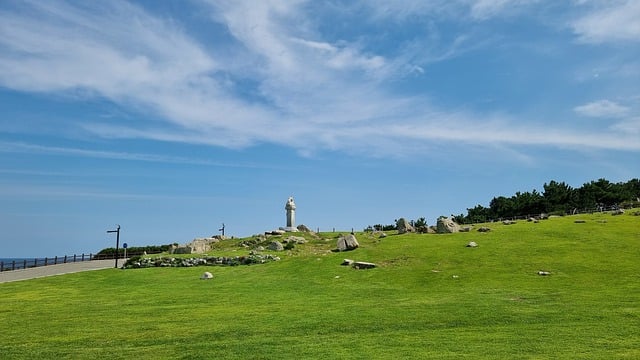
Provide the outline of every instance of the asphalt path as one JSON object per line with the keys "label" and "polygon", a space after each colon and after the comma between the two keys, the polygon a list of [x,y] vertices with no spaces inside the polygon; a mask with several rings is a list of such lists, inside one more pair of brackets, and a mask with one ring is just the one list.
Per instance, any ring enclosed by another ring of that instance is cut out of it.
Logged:
{"label": "asphalt path", "polygon": [[[0,272],[0,283],[27,280],[37,278],[67,274],[85,271],[99,270],[111,268],[115,268],[115,260],[111,259],[112,260],[96,260],[76,262],[61,264],[42,266],[39,267]],[[126,262],[126,259],[119,259],[118,261],[120,266]]]}

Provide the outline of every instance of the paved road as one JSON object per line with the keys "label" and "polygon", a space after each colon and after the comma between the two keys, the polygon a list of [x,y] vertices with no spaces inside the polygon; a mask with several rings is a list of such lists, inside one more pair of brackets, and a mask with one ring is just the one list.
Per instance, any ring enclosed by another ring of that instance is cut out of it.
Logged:
{"label": "paved road", "polygon": [[[0,283],[25,280],[36,278],[66,274],[77,272],[96,270],[111,268],[115,268],[115,261],[113,260],[96,260],[77,262],[62,264],[52,265],[9,271],[0,272]],[[119,258],[118,262],[119,267],[127,261]]]}

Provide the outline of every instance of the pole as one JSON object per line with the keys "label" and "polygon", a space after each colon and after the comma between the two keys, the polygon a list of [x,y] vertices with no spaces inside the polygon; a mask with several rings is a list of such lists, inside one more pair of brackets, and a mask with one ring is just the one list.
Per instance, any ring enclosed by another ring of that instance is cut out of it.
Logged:
{"label": "pole", "polygon": [[117,226],[116,230],[111,230],[106,232],[109,233],[113,233],[115,232],[117,237],[116,240],[115,260],[115,268],[118,268],[118,257],[119,241],[120,229],[120,225],[117,225]]}

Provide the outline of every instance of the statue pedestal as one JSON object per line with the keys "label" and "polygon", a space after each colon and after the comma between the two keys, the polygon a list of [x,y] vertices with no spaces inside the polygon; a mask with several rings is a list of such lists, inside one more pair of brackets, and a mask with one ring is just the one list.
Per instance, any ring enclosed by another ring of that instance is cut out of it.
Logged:
{"label": "statue pedestal", "polygon": [[288,232],[298,232],[300,231],[296,228],[292,227],[281,227],[278,229]]}

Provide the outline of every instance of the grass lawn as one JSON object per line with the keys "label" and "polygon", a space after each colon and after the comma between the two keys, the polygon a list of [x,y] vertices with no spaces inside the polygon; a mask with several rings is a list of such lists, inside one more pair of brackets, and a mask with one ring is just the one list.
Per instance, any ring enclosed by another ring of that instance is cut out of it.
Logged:
{"label": "grass lawn", "polygon": [[[440,359],[482,358],[499,359],[640,359],[640,217],[628,213],[617,217],[607,213],[553,218],[536,224],[522,221],[514,225],[486,224],[493,231],[435,235],[393,235],[384,238],[358,233],[361,248],[347,253],[334,253],[336,233],[320,234],[324,237],[279,254],[283,260],[260,265],[226,267],[164,268],[95,271],[10,283],[0,284],[0,357],[10,359],[150,359],[277,359],[284,358],[367,359],[429,358]],[[213,254],[248,254],[248,250],[236,246],[239,240],[227,240]],[[358,270],[340,265],[344,258],[377,263],[376,269]],[[214,273],[214,279],[205,281],[198,278],[205,270]],[[479,248],[464,247],[470,240],[479,243]],[[538,276],[539,269],[551,272],[551,276]],[[573,223],[578,218],[586,223]]]}

